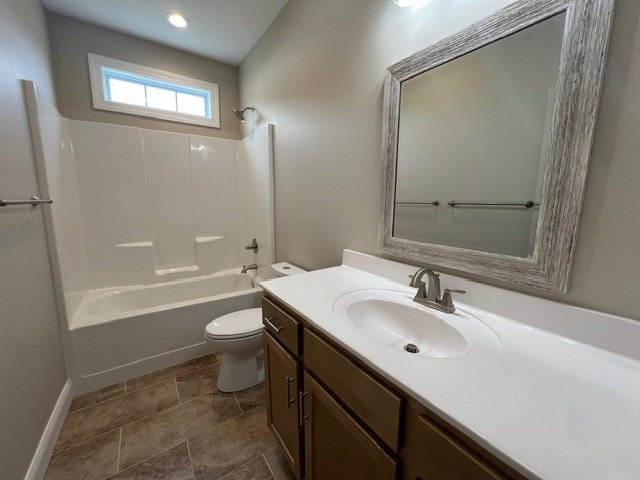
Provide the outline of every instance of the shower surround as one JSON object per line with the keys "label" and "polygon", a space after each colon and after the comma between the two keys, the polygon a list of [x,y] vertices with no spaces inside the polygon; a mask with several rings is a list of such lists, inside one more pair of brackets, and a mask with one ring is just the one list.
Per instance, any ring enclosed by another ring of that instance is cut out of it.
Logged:
{"label": "shower surround", "polygon": [[[61,316],[68,321],[62,327],[68,366],[77,392],[87,391],[208,352],[202,334],[205,325],[215,316],[258,305],[260,290],[253,284],[251,274],[239,275],[240,265],[258,262],[258,275],[265,278],[268,266],[274,261],[272,153],[272,126],[265,127],[240,141],[172,133],[66,119],[40,97],[32,82],[23,82],[31,119],[41,193],[54,199],[54,204],[45,211]],[[260,247],[257,255],[243,247],[256,238]]]}

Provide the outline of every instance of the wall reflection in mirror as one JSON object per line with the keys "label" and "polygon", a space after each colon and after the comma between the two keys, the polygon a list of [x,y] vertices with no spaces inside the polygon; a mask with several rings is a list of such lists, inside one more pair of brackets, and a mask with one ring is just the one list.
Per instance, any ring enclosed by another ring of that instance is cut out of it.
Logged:
{"label": "wall reflection in mirror", "polygon": [[534,250],[539,209],[547,157],[566,14],[562,13],[407,80],[401,83],[401,90],[393,237],[522,257],[532,257]]}

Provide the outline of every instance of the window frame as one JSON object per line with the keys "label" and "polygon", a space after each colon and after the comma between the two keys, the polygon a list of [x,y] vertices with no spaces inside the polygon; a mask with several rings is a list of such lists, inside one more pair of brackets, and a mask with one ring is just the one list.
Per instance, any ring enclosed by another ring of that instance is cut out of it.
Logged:
{"label": "window frame", "polygon": [[[88,59],[93,109],[103,110],[136,115],[145,117],[217,128],[220,128],[219,85],[195,79],[186,76],[160,70],[90,53],[88,53]],[[128,104],[107,100],[106,95],[107,89],[104,81],[105,75],[103,68],[118,70],[129,74],[143,76],[155,80],[174,84],[185,89],[205,90],[209,92],[210,104],[208,110],[212,118],[203,117],[196,115]]]}

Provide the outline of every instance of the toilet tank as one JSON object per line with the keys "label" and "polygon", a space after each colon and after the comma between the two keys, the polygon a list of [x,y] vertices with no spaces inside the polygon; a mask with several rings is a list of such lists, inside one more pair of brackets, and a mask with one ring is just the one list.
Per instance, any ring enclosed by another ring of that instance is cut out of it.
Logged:
{"label": "toilet tank", "polygon": [[271,270],[276,276],[281,277],[299,274],[307,272],[307,271],[288,262],[279,262],[271,265]]}

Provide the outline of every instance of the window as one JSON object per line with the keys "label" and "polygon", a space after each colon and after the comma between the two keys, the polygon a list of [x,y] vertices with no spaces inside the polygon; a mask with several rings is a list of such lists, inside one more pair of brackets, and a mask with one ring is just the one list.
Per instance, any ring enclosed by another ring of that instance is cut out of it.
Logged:
{"label": "window", "polygon": [[174,121],[216,127],[220,128],[219,110],[218,85],[167,72],[88,53],[93,105],[97,109],[121,112]]}

